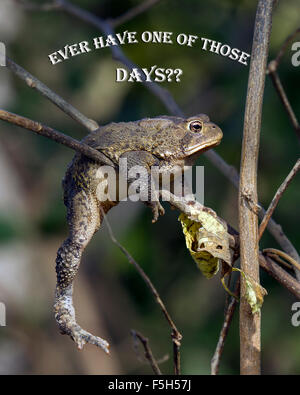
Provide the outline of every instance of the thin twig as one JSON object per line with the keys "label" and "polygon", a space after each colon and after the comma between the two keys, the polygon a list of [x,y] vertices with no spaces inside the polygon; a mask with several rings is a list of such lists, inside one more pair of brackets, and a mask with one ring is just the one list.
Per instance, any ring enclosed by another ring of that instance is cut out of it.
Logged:
{"label": "thin twig", "polygon": [[294,128],[299,141],[300,141],[300,126],[296,116],[288,99],[284,89],[281,83],[281,81],[277,72],[278,67],[281,60],[289,44],[300,31],[300,27],[288,36],[282,45],[275,59],[269,62],[268,69],[267,67],[267,72],[270,76],[275,88],[286,111],[289,117]]}
{"label": "thin twig", "polygon": [[95,121],[90,119],[86,117],[81,113],[74,107],[66,101],[31,74],[20,66],[11,60],[10,58],[6,57],[6,66],[15,74],[20,78],[25,81],[28,86],[36,90],[48,99],[58,107],[65,113],[82,125],[90,131],[96,130],[99,126]]}
{"label": "thin twig", "polygon": [[150,279],[141,267],[126,249],[115,237],[109,222],[102,208],[100,207],[102,214],[107,226],[111,240],[116,244],[126,257],[129,262],[134,266],[150,290],[161,309],[167,321],[170,326],[172,331],[171,336],[173,344],[174,358],[174,364],[175,374],[178,375],[180,374],[180,349],[182,337],[170,315],[167,310],[165,305],[162,300],[158,292],[153,284]]}
{"label": "thin twig", "polygon": [[154,374],[158,375],[162,375],[162,374],[159,367],[157,362],[154,357],[150,347],[148,338],[144,337],[140,332],[133,330],[131,330],[131,333],[134,338],[139,340],[143,346],[144,347],[145,355],[146,360],[148,360],[151,367],[154,373]]}
{"label": "thin twig", "polygon": [[117,27],[127,22],[137,16],[143,13],[160,1],[161,0],[145,0],[145,1],[130,9],[122,15],[114,19],[110,20],[109,21],[113,27]]}
{"label": "thin twig", "polygon": [[74,150],[83,154],[91,159],[104,165],[114,166],[113,162],[103,154],[87,145],[78,141],[77,140],[54,129],[39,122],[34,121],[28,118],[23,117],[19,115],[11,113],[7,111],[0,109],[0,119],[9,123],[22,127],[35,133],[41,135],[50,139],[56,142],[64,145]]}
{"label": "thin twig", "polygon": [[41,4],[34,3],[27,0],[14,0],[15,2],[21,4],[24,9],[42,11],[50,11],[59,8],[59,6],[53,1]]}
{"label": "thin twig", "polygon": [[290,103],[283,87],[281,81],[277,72],[273,67],[275,61],[271,61],[268,68],[269,74],[276,90],[282,103],[284,108],[286,111],[294,129],[296,133],[298,139],[300,142],[300,126],[297,118]]}
{"label": "thin twig", "polygon": [[284,252],[277,249],[272,248],[268,248],[263,250],[263,254],[267,254],[267,255],[271,254],[269,253],[278,255],[283,258],[287,261],[294,267],[299,271],[300,271],[300,264],[290,256]]}
{"label": "thin twig", "polygon": [[[211,375],[217,375],[219,371],[219,366],[225,343],[232,320],[236,307],[238,300],[237,298],[232,297],[230,302],[228,305],[223,324],[219,337],[215,352],[211,361]],[[240,277],[237,281],[235,294],[238,298],[240,289]]]}
{"label": "thin twig", "polygon": [[[299,255],[297,251],[291,242],[284,233],[282,229],[281,225],[278,224],[271,218],[268,224],[267,228],[283,250],[291,256],[300,264],[300,259]],[[295,273],[297,278],[300,284],[300,274],[298,270]]]}
{"label": "thin twig", "polygon": [[279,51],[275,59],[276,65],[276,70],[289,44],[295,37],[299,32],[300,34],[300,27],[297,28],[297,29],[286,38]]}
{"label": "thin twig", "polygon": [[269,252],[268,253],[267,255],[278,263],[282,265],[291,270],[292,268],[293,270],[293,266],[288,263],[284,260],[282,259],[277,255],[273,253]]}
{"label": "thin twig", "polygon": [[[258,226],[258,217],[254,209],[257,205],[257,163],[259,151],[259,145],[264,86],[272,18],[273,0],[259,0],[257,8],[255,23],[251,58],[248,85],[244,124],[240,177],[239,200],[240,255],[241,268],[244,273],[259,284]],[[260,312],[252,315],[250,306],[245,297],[247,285],[245,278],[241,278],[240,326],[240,368],[241,374],[260,374],[260,351],[261,347]]]}
{"label": "thin twig", "polygon": [[278,189],[275,194],[265,214],[263,219],[260,224],[259,229],[258,235],[259,239],[261,238],[270,219],[278,203],[284,192],[287,188],[299,170],[300,168],[300,160],[299,158],[288,175]]}
{"label": "thin twig", "polygon": [[300,301],[300,284],[294,277],[289,274],[285,270],[275,263],[273,259],[268,256],[264,256],[260,253],[259,260],[260,266],[270,275],[278,282],[292,293]]}

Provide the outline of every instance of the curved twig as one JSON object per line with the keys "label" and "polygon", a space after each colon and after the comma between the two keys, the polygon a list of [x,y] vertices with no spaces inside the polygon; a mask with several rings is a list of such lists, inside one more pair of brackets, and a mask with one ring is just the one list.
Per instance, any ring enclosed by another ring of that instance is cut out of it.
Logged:
{"label": "curved twig", "polygon": [[263,254],[267,254],[268,256],[271,254],[275,254],[283,258],[288,262],[295,268],[299,271],[300,271],[300,264],[290,256],[284,252],[277,249],[271,248],[267,248],[263,250]]}

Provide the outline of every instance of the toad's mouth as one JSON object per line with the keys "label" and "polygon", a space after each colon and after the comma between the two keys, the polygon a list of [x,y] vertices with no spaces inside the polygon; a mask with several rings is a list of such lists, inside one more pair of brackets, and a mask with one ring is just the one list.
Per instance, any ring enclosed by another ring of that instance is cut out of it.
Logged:
{"label": "toad's mouth", "polygon": [[190,156],[196,153],[201,153],[206,151],[220,144],[221,140],[222,139],[218,139],[218,140],[206,142],[207,143],[201,143],[190,146],[185,150],[185,156]]}

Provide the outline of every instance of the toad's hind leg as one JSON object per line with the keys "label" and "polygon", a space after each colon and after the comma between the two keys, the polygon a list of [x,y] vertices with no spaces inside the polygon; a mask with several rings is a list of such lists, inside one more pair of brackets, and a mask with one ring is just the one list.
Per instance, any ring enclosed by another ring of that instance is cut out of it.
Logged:
{"label": "toad's hind leg", "polygon": [[83,251],[91,239],[94,234],[99,228],[101,223],[102,215],[99,211],[96,198],[87,192],[82,190],[67,199],[66,203],[68,211],[69,236],[62,244],[57,253],[56,266],[57,280],[54,309],[56,320],[62,333],[70,336],[81,350],[85,343],[97,345],[107,353],[109,345],[107,341],[99,337],[92,335],[80,327],[77,323],[75,317],[75,310],[73,304],[73,282],[79,267]]}

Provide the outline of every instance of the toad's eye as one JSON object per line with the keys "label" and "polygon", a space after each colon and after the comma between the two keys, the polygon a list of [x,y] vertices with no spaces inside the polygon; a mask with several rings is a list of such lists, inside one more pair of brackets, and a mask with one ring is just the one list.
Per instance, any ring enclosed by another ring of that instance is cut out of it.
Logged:
{"label": "toad's eye", "polygon": [[190,131],[195,132],[200,132],[202,130],[203,124],[201,121],[196,121],[198,120],[190,122],[189,127]]}

